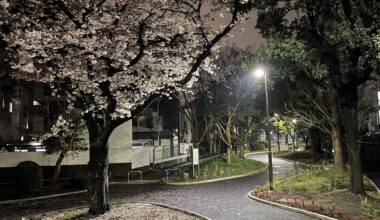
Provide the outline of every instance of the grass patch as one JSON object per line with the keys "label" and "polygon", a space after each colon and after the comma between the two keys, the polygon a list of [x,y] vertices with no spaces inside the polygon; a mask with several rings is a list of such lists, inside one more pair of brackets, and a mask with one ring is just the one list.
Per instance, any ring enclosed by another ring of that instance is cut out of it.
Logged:
{"label": "grass patch", "polygon": [[169,178],[169,182],[179,182],[198,181],[215,179],[232,176],[246,174],[265,168],[266,166],[264,163],[250,159],[241,158],[235,155],[231,155],[231,164],[227,164],[226,158],[220,158],[200,165],[200,175],[198,179],[194,180],[189,180],[183,179],[179,176],[174,176]]}
{"label": "grass patch", "polygon": [[[349,185],[349,177],[346,172],[342,172],[330,166],[314,166],[309,169],[303,171],[298,175],[292,177],[285,181],[276,184],[277,188],[282,191],[287,191],[289,192],[306,190],[312,193],[322,193],[329,192],[333,190],[346,189]],[[366,177],[364,178],[365,188],[367,191],[371,191],[375,190]]]}
{"label": "grass patch", "polygon": [[348,173],[338,170],[331,166],[325,165],[323,166],[314,166],[309,169],[302,171],[295,175],[283,181],[276,181],[274,186],[275,191],[268,194],[269,185],[265,184],[264,186],[258,187],[253,192],[256,196],[273,201],[300,208],[316,212],[340,219],[380,219],[380,198],[366,176],[364,179],[364,185],[367,195],[361,196],[351,194],[347,189],[349,185],[349,178]]}

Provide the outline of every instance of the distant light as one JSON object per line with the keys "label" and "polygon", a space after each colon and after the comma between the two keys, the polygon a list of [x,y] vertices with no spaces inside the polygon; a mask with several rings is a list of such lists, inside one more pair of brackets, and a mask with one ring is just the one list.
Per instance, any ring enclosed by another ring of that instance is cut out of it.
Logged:
{"label": "distant light", "polygon": [[32,140],[29,144],[33,146],[38,146],[42,144],[41,142],[33,141]]}
{"label": "distant light", "polygon": [[5,99],[3,97],[2,102],[2,108],[5,108]]}
{"label": "distant light", "polygon": [[27,113],[26,118],[26,124],[25,128],[28,129],[29,129],[29,114],[27,111],[26,115]]}
{"label": "distant light", "polygon": [[33,101],[33,106],[38,106],[42,104],[37,101]]}
{"label": "distant light", "polygon": [[260,69],[256,69],[254,73],[255,76],[257,77],[261,77],[265,75],[265,71],[264,70],[259,68]]}
{"label": "distant light", "polygon": [[13,111],[13,103],[11,102],[9,102],[9,112],[12,113]]}
{"label": "distant light", "polygon": [[279,116],[280,115],[276,113],[275,112],[274,117],[278,118]]}
{"label": "distant light", "polygon": [[22,141],[24,141],[24,136],[21,136],[20,139]]}
{"label": "distant light", "polygon": [[297,123],[297,121],[298,120],[294,119],[293,118],[292,123]]}

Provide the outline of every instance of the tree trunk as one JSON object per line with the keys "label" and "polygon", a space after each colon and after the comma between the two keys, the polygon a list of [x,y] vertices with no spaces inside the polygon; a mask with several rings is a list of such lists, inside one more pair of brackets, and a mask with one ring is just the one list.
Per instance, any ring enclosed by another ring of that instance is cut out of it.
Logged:
{"label": "tree trunk", "polygon": [[246,143],[245,142],[241,145],[240,150],[239,158],[240,156],[240,158],[244,158],[245,148]]}
{"label": "tree trunk", "polygon": [[230,165],[231,163],[231,152],[232,148],[231,135],[231,125],[232,124],[228,123],[227,124],[225,131],[227,146],[227,164]]}
{"label": "tree trunk", "polygon": [[315,128],[311,128],[310,131],[310,137],[312,152],[313,150],[314,160],[318,161],[320,149],[321,147],[320,136],[320,132],[319,130]]}
{"label": "tree trunk", "polygon": [[227,148],[227,163],[228,165],[231,164],[231,147],[232,149],[231,145],[228,145]]}
{"label": "tree trunk", "polygon": [[305,144],[305,148],[308,149],[310,148],[309,137],[308,135],[304,133],[303,136],[303,137]]}
{"label": "tree trunk", "polygon": [[339,124],[334,124],[336,125],[331,126],[331,136],[332,144],[334,151],[334,166],[339,169],[344,170],[345,166],[344,165],[343,154],[342,143],[342,139],[341,128]]}
{"label": "tree trunk", "polygon": [[292,152],[295,152],[296,146],[295,141],[295,137],[291,135],[290,134],[292,141]]}
{"label": "tree trunk", "polygon": [[53,175],[52,184],[55,185],[56,185],[58,177],[59,177],[60,172],[61,164],[66,154],[66,152],[65,151],[61,151],[61,152],[56,162],[54,171]]}
{"label": "tree trunk", "polygon": [[343,87],[347,89],[343,89],[339,92],[342,112],[342,117],[347,140],[348,147],[349,151],[350,179],[350,191],[355,194],[364,194],[363,176],[362,171],[361,157],[360,150],[358,142],[359,138],[358,115],[357,111],[358,95],[357,87]]}
{"label": "tree trunk", "polygon": [[331,130],[330,137],[331,135],[332,144],[334,151],[334,166],[339,169],[344,170],[345,166],[344,165],[343,155],[342,142],[342,132],[340,123],[339,108],[336,93],[332,88],[331,91],[331,96],[329,96],[329,100],[332,118],[331,119],[331,125],[330,123]]}
{"label": "tree trunk", "polygon": [[110,210],[111,207],[109,199],[109,185],[108,168],[109,164],[108,155],[108,145],[107,143],[112,129],[108,128],[98,128],[88,127],[89,131],[90,153],[90,158],[88,166],[88,188],[89,210],[89,214],[102,214]]}

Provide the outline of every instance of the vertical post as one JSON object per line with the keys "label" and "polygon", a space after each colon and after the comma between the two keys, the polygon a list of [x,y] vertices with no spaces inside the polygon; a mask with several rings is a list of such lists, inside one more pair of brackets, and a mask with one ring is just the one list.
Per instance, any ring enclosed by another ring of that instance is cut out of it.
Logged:
{"label": "vertical post", "polygon": [[269,119],[269,101],[268,90],[267,79],[267,75],[265,72],[264,76],[265,86],[266,104],[266,114],[267,118],[266,123],[266,132],[267,140],[269,145],[268,160],[269,178],[269,182],[270,186],[269,188],[272,192],[273,188],[273,172],[272,159],[271,140],[270,134]]}

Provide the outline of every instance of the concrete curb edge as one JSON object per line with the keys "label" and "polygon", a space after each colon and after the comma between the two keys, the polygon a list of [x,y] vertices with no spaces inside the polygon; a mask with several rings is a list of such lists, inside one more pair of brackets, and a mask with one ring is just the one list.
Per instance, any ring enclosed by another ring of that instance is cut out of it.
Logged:
{"label": "concrete curb edge", "polygon": [[261,154],[266,153],[266,154],[270,151],[261,151],[257,152],[252,152],[244,154],[244,158],[245,157],[249,155]]}
{"label": "concrete curb edge", "polygon": [[180,208],[173,206],[161,203],[145,201],[137,202],[138,203],[143,203],[150,204],[163,207],[166,208],[181,212],[185,213],[189,215],[195,216],[201,218],[205,220],[210,220],[212,219],[208,217],[196,212],[181,208]]}
{"label": "concrete curb edge", "polygon": [[[86,190],[81,190],[79,191],[75,191],[71,192],[54,194],[50,195],[34,197],[20,199],[8,200],[0,201],[0,205],[10,204],[14,203],[25,202],[30,201],[47,199],[51,198],[55,198],[65,196],[74,195],[78,194],[85,193],[88,191]],[[129,183],[125,181],[112,181],[111,180],[110,185],[132,185],[151,184],[158,184],[162,182],[160,181],[153,181],[138,183],[140,182],[131,182]]]}
{"label": "concrete curb edge", "polygon": [[337,220],[337,219],[324,215],[309,211],[293,207],[277,203],[273,202],[258,198],[258,197],[251,195],[251,192],[246,193],[247,197],[251,199],[268,205],[279,208],[294,212],[302,214],[315,218],[323,220]]}
{"label": "concrete curb edge", "polygon": [[82,190],[78,191],[70,192],[66,193],[62,193],[50,195],[44,196],[35,197],[20,199],[10,200],[0,201],[0,205],[16,203],[23,202],[38,200],[53,198],[65,196],[79,194],[85,193],[88,191],[86,190]]}
{"label": "concrete curb edge", "polygon": [[367,175],[367,177],[369,181],[374,187],[376,190],[378,194],[380,194],[380,190],[378,186],[371,180],[373,179],[370,179]]}
{"label": "concrete curb edge", "polygon": [[308,164],[297,161],[284,158],[276,156],[273,156],[274,158],[284,160],[290,162],[304,165],[308,167],[314,166],[309,164]]}
{"label": "concrete curb edge", "polygon": [[191,182],[183,182],[175,183],[167,182],[163,180],[163,183],[167,185],[181,186],[190,185],[195,185],[209,183],[217,182],[227,180],[235,179],[245,177],[252,175],[258,174],[267,170],[268,169],[268,165],[265,165],[267,166],[263,168],[246,174],[237,175],[228,177],[221,178],[208,180]]}

